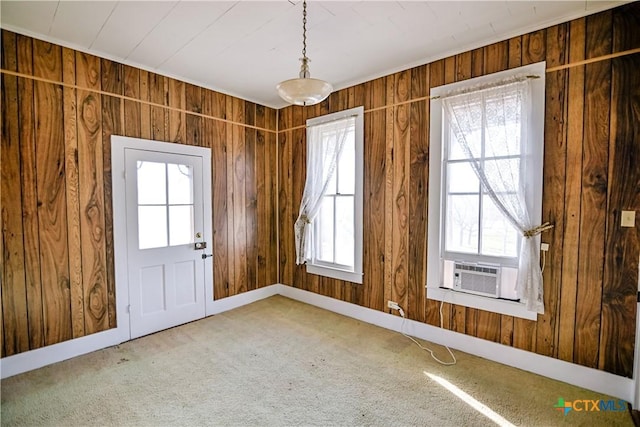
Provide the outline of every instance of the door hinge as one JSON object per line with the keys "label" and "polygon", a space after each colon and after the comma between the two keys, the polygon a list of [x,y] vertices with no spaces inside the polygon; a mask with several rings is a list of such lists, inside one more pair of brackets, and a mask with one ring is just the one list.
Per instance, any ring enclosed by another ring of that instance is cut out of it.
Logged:
{"label": "door hinge", "polygon": [[127,305],[126,311],[128,312],[126,313],[130,313],[131,311],[131,305]]}

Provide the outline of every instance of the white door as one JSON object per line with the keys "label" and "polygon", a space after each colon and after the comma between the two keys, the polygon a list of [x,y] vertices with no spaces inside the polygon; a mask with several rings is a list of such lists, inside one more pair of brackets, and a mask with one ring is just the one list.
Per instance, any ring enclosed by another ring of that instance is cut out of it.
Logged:
{"label": "white door", "polygon": [[199,156],[126,148],[124,148],[125,177],[130,333],[133,338],[205,317],[205,261],[202,256],[205,251],[194,246],[202,246],[204,231],[203,216],[203,158]]}

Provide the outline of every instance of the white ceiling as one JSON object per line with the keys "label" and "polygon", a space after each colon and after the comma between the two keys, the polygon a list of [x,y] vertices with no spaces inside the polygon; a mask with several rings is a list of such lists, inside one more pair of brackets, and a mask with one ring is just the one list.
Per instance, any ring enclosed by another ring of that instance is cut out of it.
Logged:
{"label": "white ceiling", "polygon": [[[179,79],[275,108],[286,105],[276,94],[275,85],[282,80],[297,77],[302,46],[302,1],[2,1],[0,5],[0,23],[4,28]],[[308,4],[307,48],[312,76],[326,80],[339,89],[514,36],[620,5],[623,1],[324,1],[310,0]]]}

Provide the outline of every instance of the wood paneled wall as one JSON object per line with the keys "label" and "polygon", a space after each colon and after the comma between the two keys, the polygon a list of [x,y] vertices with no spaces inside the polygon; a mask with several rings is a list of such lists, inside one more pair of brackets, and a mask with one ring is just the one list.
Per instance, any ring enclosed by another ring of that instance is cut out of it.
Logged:
{"label": "wood paneled wall", "polygon": [[[543,239],[551,244],[544,275],[546,312],[534,322],[444,303],[444,328],[621,375],[632,376],[640,228],[619,228],[621,209],[640,210],[640,54],[614,55],[640,47],[640,3],[635,3],[463,53],[336,92],[318,106],[275,110],[148,72],[2,30],[2,127],[1,166],[2,271],[0,331],[2,357],[105,330],[116,326],[109,137],[114,134],[210,147],[212,151],[214,294],[216,299],[279,282],[382,311],[388,299],[400,302],[410,318],[439,326],[439,303],[425,298],[430,88],[543,60],[547,61],[543,219],[556,225]],[[293,229],[305,180],[305,119],[361,105],[365,108],[364,284],[360,285],[311,275],[295,264]]]}
{"label": "wood paneled wall", "polygon": [[[536,322],[444,303],[443,324],[447,329],[624,376],[632,377],[640,239],[640,227],[620,228],[620,210],[640,210],[640,52],[603,60],[603,56],[640,48],[640,2],[625,6],[476,49],[333,93],[324,103],[311,107],[288,107],[279,111],[279,193],[281,282],[307,290],[382,311],[388,299],[401,303],[410,318],[439,326],[439,303],[425,298],[428,167],[429,147],[429,88],[540,61],[547,61],[543,218],[556,226],[542,238],[551,244],[544,273],[545,311]],[[303,190],[305,174],[305,119],[361,105],[365,107],[364,282],[360,285],[308,274],[295,263],[293,228]]]}
{"label": "wood paneled wall", "polygon": [[2,30],[2,128],[1,163],[2,272],[0,330],[2,356],[7,356],[116,327],[110,149],[110,135],[120,135],[208,147],[212,149],[213,251],[214,295],[217,299],[278,282],[277,274],[276,195],[276,110],[228,96],[145,71]]}

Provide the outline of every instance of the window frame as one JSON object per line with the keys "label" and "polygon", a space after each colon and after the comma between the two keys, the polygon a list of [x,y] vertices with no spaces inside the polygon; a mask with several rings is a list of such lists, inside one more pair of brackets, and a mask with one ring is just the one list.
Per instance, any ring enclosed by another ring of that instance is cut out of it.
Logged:
{"label": "window frame", "polygon": [[[363,280],[363,210],[364,172],[364,107],[358,107],[306,120],[307,134],[306,145],[312,144],[309,129],[314,126],[340,121],[355,116],[355,168],[354,173],[355,183],[354,206],[354,267],[317,260],[315,255],[316,243],[317,225],[313,223],[311,228],[313,255],[306,263],[306,272],[313,274],[351,282],[361,284]],[[311,150],[307,150],[307,164],[313,161],[309,157]],[[334,220],[334,240],[335,242],[336,229]]]}
{"label": "window frame", "polygon": [[[429,174],[428,229],[427,241],[428,249],[427,264],[428,262],[426,288],[427,298],[532,320],[537,320],[537,312],[526,310],[526,305],[518,301],[496,298],[457,291],[443,285],[444,267],[445,256],[444,235],[445,229],[444,212],[448,190],[446,168],[445,145],[450,137],[443,134],[445,127],[440,96],[454,90],[462,90],[488,84],[519,75],[535,75],[540,77],[531,81],[532,114],[529,121],[529,137],[534,141],[542,141],[540,145],[519,156],[527,158],[525,177],[528,204],[533,208],[533,222],[540,223],[542,214],[542,198],[544,147],[545,61],[430,89],[430,151]],[[492,262],[511,269],[518,261],[513,259],[455,252],[456,260],[472,262]],[[540,246],[540,237],[536,235],[536,245]],[[480,188],[480,198],[484,194]]]}

